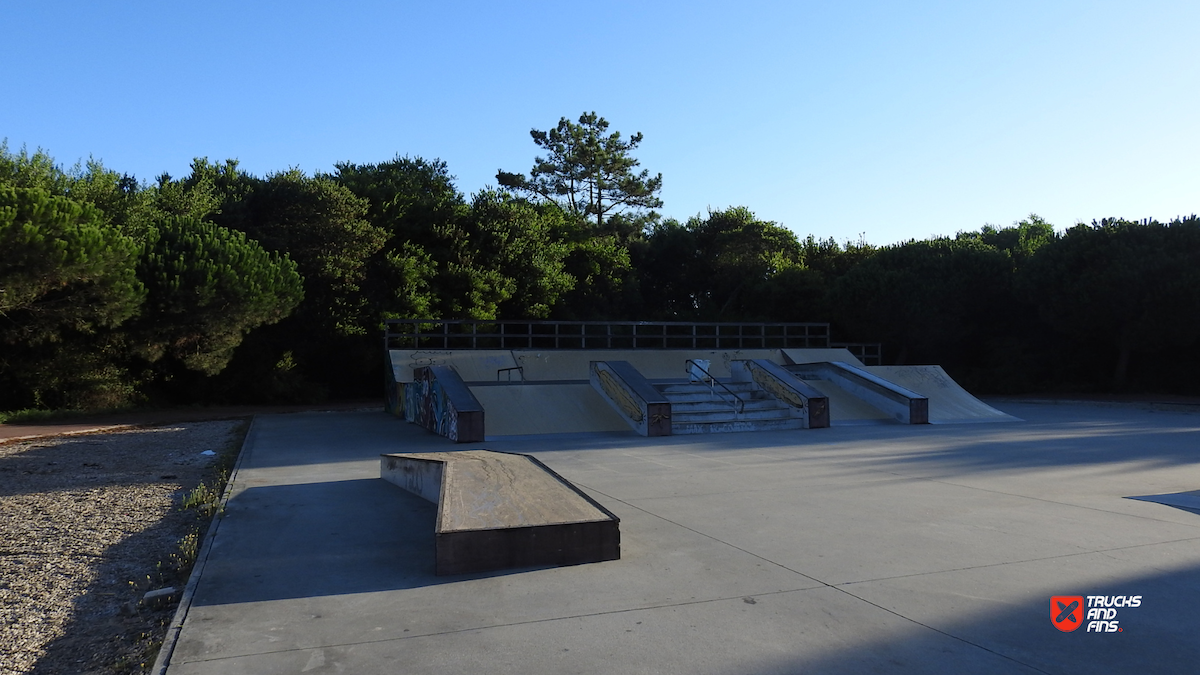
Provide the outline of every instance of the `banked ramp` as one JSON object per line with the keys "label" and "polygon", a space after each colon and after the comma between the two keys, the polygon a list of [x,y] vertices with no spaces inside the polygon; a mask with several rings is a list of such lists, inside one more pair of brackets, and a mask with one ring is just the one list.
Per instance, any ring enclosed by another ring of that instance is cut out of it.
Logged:
{"label": "banked ramp", "polygon": [[866,371],[904,388],[917,392],[928,398],[928,421],[932,424],[951,424],[1022,421],[991,406],[971,394],[951,378],[939,365],[914,365],[910,366],[863,366]]}

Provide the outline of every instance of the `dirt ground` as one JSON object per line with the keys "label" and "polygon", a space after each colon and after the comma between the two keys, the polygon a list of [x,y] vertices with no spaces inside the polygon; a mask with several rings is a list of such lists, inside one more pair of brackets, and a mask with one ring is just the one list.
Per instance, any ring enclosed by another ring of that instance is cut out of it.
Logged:
{"label": "dirt ground", "polygon": [[[214,462],[222,451],[239,447],[249,422],[245,419],[198,421],[84,434],[0,442],[0,626],[0,675],[32,673],[138,673],[150,670],[187,578],[180,568],[181,542],[198,544],[194,532],[202,540],[205,523],[196,511],[180,509],[182,501],[202,480],[211,485]],[[165,587],[178,589],[165,603],[142,603],[144,593]]]}

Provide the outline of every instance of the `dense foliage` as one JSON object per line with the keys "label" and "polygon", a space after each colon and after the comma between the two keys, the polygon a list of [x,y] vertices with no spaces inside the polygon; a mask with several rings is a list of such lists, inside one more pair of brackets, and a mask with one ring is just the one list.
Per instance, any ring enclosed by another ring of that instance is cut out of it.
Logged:
{"label": "dense foliage", "polygon": [[658,218],[660,177],[634,172],[640,133],[624,139],[593,112],[532,137],[549,155],[538,159],[530,176],[500,172],[501,187],[460,194],[445,162],[403,157],[372,164],[338,163],[331,172],[309,175],[294,169],[259,177],[244,173],[233,159],[219,164],[197,158],[184,178],[163,175],[146,184],[92,161],[65,170],[43,152],[0,152],[0,410],[36,406],[98,408],[128,403],[307,402],[325,397],[374,396],[381,376],[380,331],[384,319],[399,318],[831,322],[837,341],[883,342],[885,363],[940,363],[968,386],[983,392],[1146,390],[1200,394],[1200,218],[1167,222],[1106,219],[1059,232],[1035,215],[1014,225],[885,246],[802,237],[739,206],[681,220]]}
{"label": "dense foliage", "polygon": [[649,171],[634,172],[640,162],[631,154],[643,140],[642,133],[635,133],[626,141],[617,130],[608,134],[609,122],[595,113],[583,113],[576,124],[563,117],[555,128],[547,131],[531,130],[530,134],[535,144],[549,153],[545,156],[538,156],[528,178],[523,174],[499,171],[496,178],[500,186],[542,198],[556,204],[570,213],[595,221],[595,232],[629,233],[628,224],[643,224],[647,209],[661,208],[662,202],[658,195],[662,186],[662,174],[650,176]]}

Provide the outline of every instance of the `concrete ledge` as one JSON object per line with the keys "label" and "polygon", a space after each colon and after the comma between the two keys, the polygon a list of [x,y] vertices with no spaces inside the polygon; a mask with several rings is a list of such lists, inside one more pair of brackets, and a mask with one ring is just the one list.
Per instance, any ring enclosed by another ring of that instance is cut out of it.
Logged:
{"label": "concrete ledge", "polygon": [[617,360],[613,361],[589,361],[589,380],[592,386],[612,408],[618,412],[638,433],[644,436],[664,436],[672,434],[672,411],[670,401],[659,391],[630,362]]}
{"label": "concrete ledge", "polygon": [[485,450],[449,452],[382,454],[380,477],[439,505],[435,531],[435,574],[444,575],[491,571],[516,567],[577,564],[620,559],[619,518],[531,456]]}
{"label": "concrete ledge", "polygon": [[927,397],[897,385],[861,369],[842,362],[823,362],[789,365],[783,368],[803,379],[813,379],[830,380],[851,394],[905,424],[929,424],[929,402]]}
{"label": "concrete ledge", "polygon": [[826,428],[830,426],[828,398],[823,394],[774,362],[763,359],[732,360],[731,367],[734,382],[753,382],[760,388],[775,398],[791,406],[804,422],[804,428]]}
{"label": "concrete ledge", "polygon": [[485,432],[484,409],[454,368],[450,366],[428,366],[414,370],[414,382],[407,383],[404,395],[405,419],[459,443],[483,441]]}

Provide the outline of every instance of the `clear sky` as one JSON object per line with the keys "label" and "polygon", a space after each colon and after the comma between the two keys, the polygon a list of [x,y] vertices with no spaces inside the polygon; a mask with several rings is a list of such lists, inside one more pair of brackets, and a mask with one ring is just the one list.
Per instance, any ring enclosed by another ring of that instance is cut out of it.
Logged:
{"label": "clear sky", "polygon": [[308,172],[331,171],[335,162],[372,163],[403,155],[445,160],[466,195],[494,184],[497,169],[528,172],[538,151],[527,134],[593,109],[626,135],[641,131],[641,166],[664,176],[663,215],[682,219],[715,207],[744,206],[801,234],[882,244],[1011,223],[1035,212],[1060,228],[1106,216],[1170,218],[1200,211],[1200,3],[1190,1],[865,2],[470,2],[207,0],[203,2],[43,0],[4,3],[0,47],[0,134],[11,150],[43,148],[65,166],[94,155],[108,167],[149,181],[163,172],[182,177],[193,157],[234,158],[257,176],[297,166]]}

